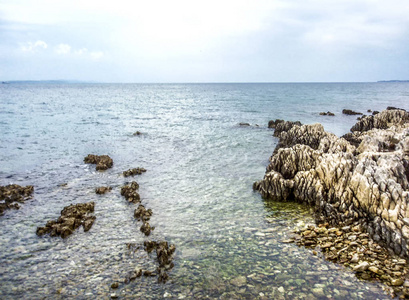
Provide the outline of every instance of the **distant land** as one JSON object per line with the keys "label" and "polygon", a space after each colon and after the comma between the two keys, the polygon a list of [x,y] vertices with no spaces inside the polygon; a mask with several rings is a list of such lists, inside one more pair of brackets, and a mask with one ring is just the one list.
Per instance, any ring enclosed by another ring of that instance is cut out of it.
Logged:
{"label": "distant land", "polygon": [[380,82],[409,82],[409,80],[383,80],[381,81],[377,81]]}
{"label": "distant land", "polygon": [[3,81],[0,83],[5,84],[28,84],[47,83],[62,83],[60,84],[67,83],[92,83],[90,82],[83,81],[77,80],[11,80],[9,81]]}

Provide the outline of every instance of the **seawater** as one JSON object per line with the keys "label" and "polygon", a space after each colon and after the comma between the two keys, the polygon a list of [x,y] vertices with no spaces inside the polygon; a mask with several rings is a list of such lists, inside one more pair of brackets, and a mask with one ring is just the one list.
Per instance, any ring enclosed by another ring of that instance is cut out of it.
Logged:
{"label": "seawater", "polygon": [[[13,84],[0,84],[0,184],[35,185],[34,197],[17,210],[8,211],[0,219],[0,299],[53,299],[110,299],[112,292],[123,298],[157,299],[164,297],[179,299],[215,298],[226,299],[314,299],[322,294],[331,299],[387,299],[379,283],[359,281],[349,269],[325,261],[320,255],[314,256],[310,250],[283,243],[295,228],[313,222],[311,208],[297,204],[266,201],[251,189],[253,182],[261,179],[277,141],[267,127],[268,121],[273,119],[298,120],[305,124],[320,122],[327,130],[339,135],[346,134],[357,118],[341,114],[345,107],[357,111],[382,110],[389,106],[409,108],[409,83],[189,84]],[[158,284],[155,278],[139,278],[129,283],[123,283],[124,278],[136,268],[155,269],[154,257],[141,250],[128,249],[127,244],[142,245],[147,238],[139,231],[140,224],[133,218],[134,205],[128,203],[120,194],[120,187],[133,179],[139,183],[142,203],[154,211],[150,224],[156,227],[148,239],[165,240],[176,245],[175,265],[166,284]],[[90,231],[84,234],[82,228],[66,239],[35,236],[36,228],[59,216],[62,209],[69,204],[94,201],[96,221]],[[83,164],[83,158],[89,153],[111,155],[115,167],[103,172],[95,172],[95,165]],[[145,167],[148,172],[133,178],[123,178],[121,172],[134,167]],[[104,185],[113,186],[112,192],[104,195],[95,195],[94,188]],[[318,116],[322,111],[334,112],[336,117]],[[121,283],[115,291],[109,286],[116,281]],[[252,126],[238,126],[241,121]],[[137,131],[143,132],[139,137],[132,134]]]}

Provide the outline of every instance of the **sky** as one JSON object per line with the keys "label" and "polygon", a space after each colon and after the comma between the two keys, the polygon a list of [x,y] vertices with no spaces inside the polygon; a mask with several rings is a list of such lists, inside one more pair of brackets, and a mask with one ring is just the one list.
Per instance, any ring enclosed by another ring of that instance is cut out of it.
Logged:
{"label": "sky", "polygon": [[396,79],[409,80],[409,0],[223,0],[168,0],[164,1],[150,0],[109,0],[0,0],[0,80],[74,80],[104,82],[361,82]]}

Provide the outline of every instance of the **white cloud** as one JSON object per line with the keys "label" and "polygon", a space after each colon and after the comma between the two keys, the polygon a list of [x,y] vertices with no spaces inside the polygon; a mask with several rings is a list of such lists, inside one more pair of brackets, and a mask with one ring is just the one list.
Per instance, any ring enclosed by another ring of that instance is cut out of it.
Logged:
{"label": "white cloud", "polygon": [[56,53],[59,54],[66,55],[64,54],[69,54],[71,50],[71,46],[67,44],[62,44],[62,43],[58,45],[55,48]]}
{"label": "white cloud", "polygon": [[33,43],[31,42],[24,43],[20,48],[23,52],[33,52],[37,49],[47,49],[48,46],[44,41],[38,40],[37,41]]}

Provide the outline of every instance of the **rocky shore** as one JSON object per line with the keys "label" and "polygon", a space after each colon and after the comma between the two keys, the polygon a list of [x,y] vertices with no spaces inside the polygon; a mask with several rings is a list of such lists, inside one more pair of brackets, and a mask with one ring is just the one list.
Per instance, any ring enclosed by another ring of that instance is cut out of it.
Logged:
{"label": "rocky shore", "polygon": [[[298,122],[286,122],[282,120],[270,121],[268,126],[275,129],[274,135],[280,139],[272,155],[263,180],[254,183],[254,189],[260,192],[264,198],[282,201],[295,201],[315,206],[317,224],[328,224],[328,227],[341,228],[348,226],[360,229],[367,239],[406,259],[409,255],[409,114],[404,110],[390,108],[377,114],[363,117],[351,128],[351,132],[340,138],[331,133],[325,131],[322,124],[302,125]],[[391,286],[406,286],[404,272],[400,272],[403,277],[396,278],[392,276],[389,280],[384,280]],[[367,261],[368,267],[377,267],[376,263]]]}

